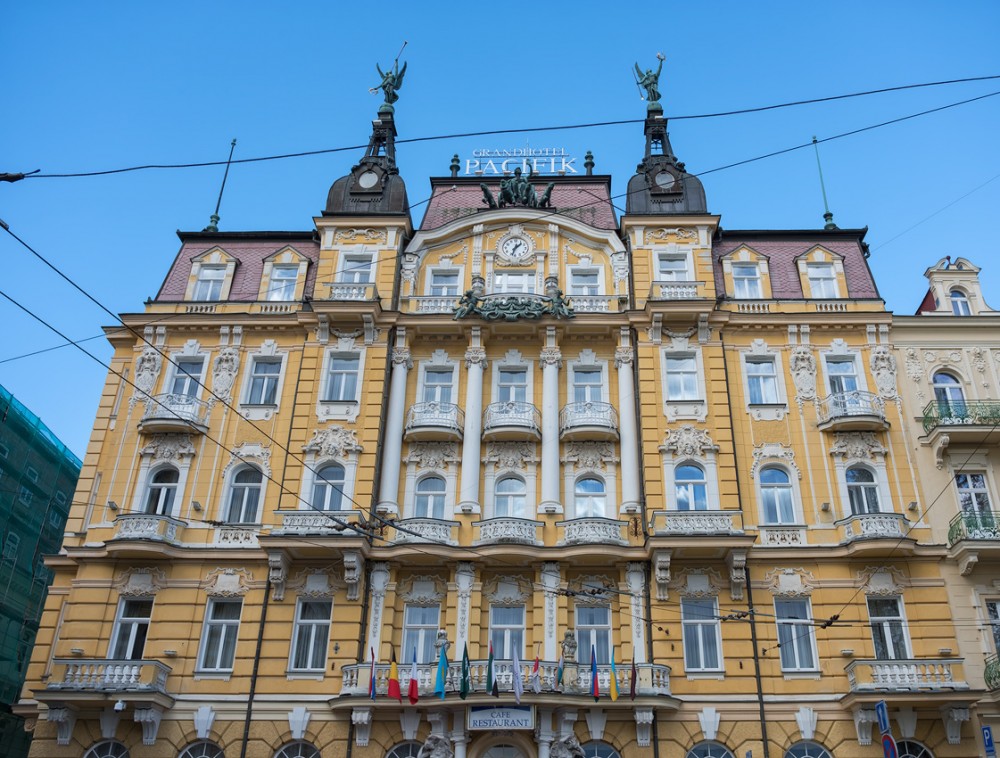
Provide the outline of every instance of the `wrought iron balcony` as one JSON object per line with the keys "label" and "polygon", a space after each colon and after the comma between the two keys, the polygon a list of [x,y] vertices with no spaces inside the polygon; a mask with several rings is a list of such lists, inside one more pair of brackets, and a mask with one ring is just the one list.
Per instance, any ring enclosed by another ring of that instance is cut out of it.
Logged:
{"label": "wrought iron balcony", "polygon": [[900,539],[906,532],[905,518],[901,515],[896,513],[864,513],[862,514],[854,514],[836,522],[842,531],[844,542],[869,539]]}
{"label": "wrought iron balcony", "polygon": [[[47,683],[47,691],[112,693],[135,692],[166,693],[166,680],[172,669],[159,661],[137,660],[75,659],[53,659],[57,672]],[[58,670],[62,668],[61,677]]]}
{"label": "wrought iron balcony", "polygon": [[418,517],[406,519],[394,522],[395,530],[393,541],[397,543],[432,543],[452,545],[457,545],[458,543],[454,536],[455,531],[459,525],[459,522],[433,518]]}
{"label": "wrought iron balcony", "polygon": [[923,428],[928,434],[938,428],[945,433],[955,442],[979,441],[1000,426],[1000,401],[986,401],[947,402],[933,401],[923,409]]}
{"label": "wrought iron balcony", "polygon": [[370,283],[335,282],[328,284],[329,290],[328,300],[339,301],[367,301],[379,299],[374,284]]}
{"label": "wrought iron balcony", "polygon": [[515,401],[491,403],[485,410],[483,420],[483,434],[486,439],[495,440],[531,440],[540,438],[540,414],[537,408],[531,403]]}
{"label": "wrought iron balcony", "polygon": [[278,511],[274,514],[281,519],[281,526],[272,530],[271,534],[276,536],[291,535],[356,536],[358,532],[344,525],[358,522],[361,516],[360,512],[355,510],[333,511],[322,511],[310,509],[306,510]]}
{"label": "wrought iron balcony", "polygon": [[656,281],[652,283],[649,300],[687,300],[704,298],[704,282],[698,281]]}
{"label": "wrought iron balcony", "polygon": [[950,546],[962,540],[983,541],[1000,541],[1000,512],[992,511],[970,511],[957,514],[950,522],[948,537]]}
{"label": "wrought iron balcony", "polygon": [[112,541],[147,540],[175,545],[179,544],[178,534],[184,528],[184,522],[165,515],[138,513],[124,513],[117,516],[114,521],[115,529]]}
{"label": "wrought iron balcony", "polygon": [[735,510],[671,510],[653,512],[653,526],[655,535],[710,536],[743,534],[741,513]]}
{"label": "wrought iron balcony", "polygon": [[456,404],[439,402],[423,402],[412,405],[408,410],[404,432],[405,439],[413,441],[426,440],[462,440],[465,418],[464,413]]}
{"label": "wrought iron balcony", "polygon": [[612,440],[618,438],[618,416],[614,407],[609,403],[594,401],[569,403],[561,409],[559,421],[560,431],[560,438],[564,440]]}
{"label": "wrought iron balcony", "polygon": [[963,674],[959,669],[965,659],[917,659],[891,660],[859,659],[851,662],[845,669],[852,692],[870,692],[917,691],[932,692],[956,690],[968,690],[970,685],[962,679]]}
{"label": "wrought iron balcony", "polygon": [[995,654],[986,657],[985,661],[984,678],[987,688],[992,691],[1000,689],[1000,658]]}
{"label": "wrought iron balcony", "polygon": [[504,544],[540,545],[541,541],[537,537],[537,530],[542,526],[541,522],[523,518],[513,517],[499,517],[472,523],[479,532],[479,536],[474,545]]}
{"label": "wrought iron balcony", "polygon": [[556,526],[561,528],[562,534],[561,544],[568,546],[586,544],[609,545],[625,546],[628,542],[623,536],[623,528],[626,524],[618,520],[600,517],[584,517],[565,521],[557,522]]}
{"label": "wrought iron balcony", "polygon": [[144,413],[139,423],[140,431],[151,433],[191,432],[204,433],[208,427],[207,421],[209,410],[208,403],[191,396],[180,394],[160,394],[146,400]]}
{"label": "wrought iron balcony", "polygon": [[853,391],[833,393],[818,401],[817,414],[819,428],[823,430],[838,431],[865,430],[870,431],[879,431],[889,428],[885,417],[884,400],[874,393],[857,390]]}

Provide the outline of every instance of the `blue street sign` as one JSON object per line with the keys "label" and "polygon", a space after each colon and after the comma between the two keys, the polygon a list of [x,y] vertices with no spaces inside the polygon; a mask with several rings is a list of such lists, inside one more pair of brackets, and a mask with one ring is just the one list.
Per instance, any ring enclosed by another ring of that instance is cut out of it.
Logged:
{"label": "blue street sign", "polygon": [[898,758],[898,751],[896,743],[891,734],[883,734],[881,739],[884,756],[884,758]]}
{"label": "blue street sign", "polygon": [[985,750],[987,758],[995,758],[996,753],[991,726],[981,726]]}
{"label": "blue street sign", "polygon": [[875,710],[881,735],[885,735],[891,732],[886,701],[881,700],[876,703]]}

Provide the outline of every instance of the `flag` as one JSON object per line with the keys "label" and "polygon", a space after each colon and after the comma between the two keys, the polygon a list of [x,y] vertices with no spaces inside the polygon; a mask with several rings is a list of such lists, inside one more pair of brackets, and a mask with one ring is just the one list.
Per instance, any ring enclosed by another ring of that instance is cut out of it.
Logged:
{"label": "flag", "polygon": [[371,651],[371,659],[370,678],[369,695],[372,700],[376,700],[376,664],[374,648],[372,646]]}
{"label": "flag", "polygon": [[610,664],[610,674],[609,693],[610,697],[613,702],[617,701],[619,694],[616,668],[615,663],[614,650],[612,645],[611,649]]}
{"label": "flag", "polygon": [[489,648],[489,654],[487,672],[487,691],[495,697],[499,697],[499,691],[495,668],[494,649],[493,651],[492,641],[490,641]]}
{"label": "flag", "polygon": [[540,665],[539,657],[536,652],[536,656],[531,675],[531,685],[533,690],[536,694],[540,694],[541,690]]}
{"label": "flag", "polygon": [[467,644],[466,642],[463,653],[461,674],[460,695],[461,699],[466,699],[471,690],[471,670]]}
{"label": "flag", "polygon": [[516,703],[520,704],[524,689],[523,685],[522,672],[516,649],[513,652],[512,670],[513,682],[513,691]]}
{"label": "flag", "polygon": [[402,699],[397,662],[394,650],[391,651],[391,661],[389,673],[389,679],[387,689],[387,694],[390,698],[394,698],[401,703]]}
{"label": "flag", "polygon": [[556,684],[557,688],[562,687],[563,683],[564,674],[565,668],[565,663],[564,656],[561,654],[558,662],[556,678]]}
{"label": "flag", "polygon": [[633,657],[632,663],[631,674],[630,697],[631,701],[635,699],[637,692],[638,675],[636,662]]}
{"label": "flag", "polygon": [[410,677],[408,689],[408,698],[411,705],[416,705],[419,699],[418,692],[418,672],[416,660],[416,650],[414,646],[412,660]]}
{"label": "flag", "polygon": [[441,645],[440,649],[434,694],[439,695],[441,699],[445,699],[446,693],[446,683],[448,666],[445,651],[445,645]]}
{"label": "flag", "polygon": [[594,645],[592,645],[591,660],[591,672],[592,676],[591,693],[594,696],[595,702],[599,701],[600,694],[597,665],[596,656],[596,650]]}

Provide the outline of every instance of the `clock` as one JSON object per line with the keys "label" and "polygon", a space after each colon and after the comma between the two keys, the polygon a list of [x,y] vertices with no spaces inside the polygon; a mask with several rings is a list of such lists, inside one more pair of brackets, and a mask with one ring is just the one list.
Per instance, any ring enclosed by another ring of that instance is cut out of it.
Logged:
{"label": "clock", "polygon": [[676,177],[668,171],[664,170],[657,174],[654,178],[655,185],[658,190],[666,192],[676,189],[677,181]]}
{"label": "clock", "polygon": [[376,186],[379,180],[378,174],[372,171],[366,171],[358,177],[357,182],[360,188],[365,189],[370,189]]}
{"label": "clock", "polygon": [[504,240],[501,246],[501,252],[503,256],[510,260],[519,261],[529,257],[531,253],[531,249],[527,241],[521,237],[513,236]]}

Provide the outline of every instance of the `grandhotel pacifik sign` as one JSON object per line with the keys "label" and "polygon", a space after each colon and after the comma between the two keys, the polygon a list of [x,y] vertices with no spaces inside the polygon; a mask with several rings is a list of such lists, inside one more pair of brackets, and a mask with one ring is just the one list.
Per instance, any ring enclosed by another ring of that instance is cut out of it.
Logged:
{"label": "grandhotel pacifik sign", "polygon": [[548,174],[573,174],[578,172],[574,165],[577,157],[571,157],[564,148],[509,148],[507,149],[478,149],[473,151],[472,158],[465,160],[465,174],[478,176],[511,174],[516,168],[520,168],[525,172]]}

